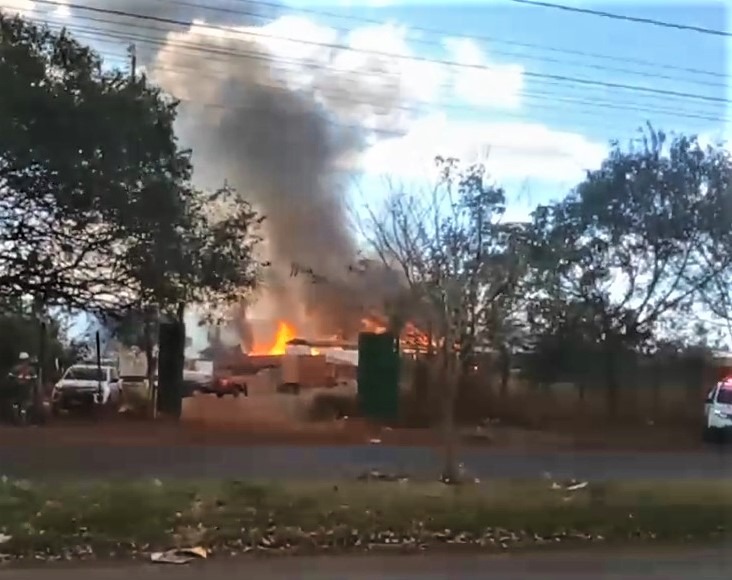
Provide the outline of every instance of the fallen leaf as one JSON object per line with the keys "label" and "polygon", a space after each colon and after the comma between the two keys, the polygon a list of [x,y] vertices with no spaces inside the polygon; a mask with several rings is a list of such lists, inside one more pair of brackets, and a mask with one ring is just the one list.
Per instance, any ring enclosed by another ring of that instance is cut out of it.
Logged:
{"label": "fallen leaf", "polygon": [[164,552],[153,552],[150,557],[152,562],[155,563],[173,564],[180,565],[186,564],[196,559],[205,559],[208,557],[208,553],[206,549],[199,546],[169,550]]}
{"label": "fallen leaf", "polygon": [[164,552],[153,552],[150,556],[151,561],[154,563],[175,564],[179,565],[186,564],[192,561],[194,557],[181,554],[178,550],[171,550]]}
{"label": "fallen leaf", "polygon": [[194,556],[205,560],[208,556],[208,551],[204,548],[200,546],[188,547],[190,548],[179,549],[178,552],[181,553]]}

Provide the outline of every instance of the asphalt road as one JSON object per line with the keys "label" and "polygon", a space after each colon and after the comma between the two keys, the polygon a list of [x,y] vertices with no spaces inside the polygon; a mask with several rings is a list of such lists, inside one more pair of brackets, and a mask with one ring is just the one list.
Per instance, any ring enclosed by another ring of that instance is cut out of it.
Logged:
{"label": "asphalt road", "polygon": [[502,580],[564,580],[568,578],[614,580],[626,579],[679,580],[683,579],[728,580],[732,575],[732,551],[728,548],[703,550],[644,553],[626,552],[543,554],[503,556],[374,556],[311,558],[293,558],[203,563],[186,567],[153,565],[111,567],[53,568],[20,570],[14,569],[0,570],[0,580],[124,580],[132,573],[139,580],[228,580],[235,578],[255,578],[259,580]]}
{"label": "asphalt road", "polygon": [[[369,469],[405,473],[415,478],[432,478],[438,473],[441,462],[439,451],[430,448],[375,445],[320,447],[254,446],[96,446],[92,444],[81,446],[0,446],[0,475],[15,477],[157,477],[276,479],[324,479],[353,477]],[[530,453],[504,452],[473,448],[461,451],[461,458],[467,472],[481,479],[502,478],[533,478],[549,472],[556,478],[572,477],[595,480],[626,479],[675,479],[724,478],[732,476],[732,450],[711,450],[681,453],[619,452],[552,452]]]}

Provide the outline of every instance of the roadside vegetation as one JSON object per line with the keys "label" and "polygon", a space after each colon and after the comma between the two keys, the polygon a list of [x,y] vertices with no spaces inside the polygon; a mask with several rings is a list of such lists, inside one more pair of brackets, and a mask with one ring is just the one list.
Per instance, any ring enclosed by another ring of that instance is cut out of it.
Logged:
{"label": "roadside vegetation", "polygon": [[148,557],[153,550],[201,546],[213,555],[317,553],[322,552],[384,550],[411,551],[456,547],[495,551],[535,547],[566,547],[574,544],[642,542],[698,542],[723,539],[732,514],[732,489],[727,481],[659,483],[661,482],[565,484],[544,480],[450,486],[429,482],[418,483],[371,473],[358,482],[296,483],[282,485],[240,482],[190,482],[170,481],[39,483],[5,480],[0,485],[0,510],[3,515],[0,553],[7,559],[61,560],[126,557]]}

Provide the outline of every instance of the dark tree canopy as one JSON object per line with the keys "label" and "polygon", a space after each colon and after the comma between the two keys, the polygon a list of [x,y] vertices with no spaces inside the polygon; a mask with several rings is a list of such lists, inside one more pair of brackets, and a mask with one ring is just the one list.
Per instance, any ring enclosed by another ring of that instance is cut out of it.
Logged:
{"label": "dark tree canopy", "polygon": [[[256,226],[261,219],[246,202],[229,191],[208,196],[192,187],[190,153],[179,148],[174,130],[177,103],[143,77],[136,78],[104,67],[98,55],[63,31],[58,33],[23,20],[0,15],[0,196],[0,297],[31,296],[43,303],[116,315],[151,303],[165,309],[189,301],[231,299],[235,288],[250,288],[256,281]],[[228,196],[232,215],[212,218],[210,210],[223,195]]]}
{"label": "dark tree canopy", "polygon": [[533,254],[536,278],[532,313],[534,322],[549,329],[556,324],[550,319],[583,320],[584,338],[596,343],[619,341],[633,349],[653,342],[661,325],[671,325],[681,315],[691,316],[702,295],[732,264],[729,247],[732,218],[730,213],[729,188],[732,177],[732,159],[722,147],[702,147],[696,138],[678,137],[669,139],[662,133],[649,130],[644,138],[625,149],[616,144],[600,168],[591,172],[563,201],[547,206],[539,207],[534,214],[535,245]]}

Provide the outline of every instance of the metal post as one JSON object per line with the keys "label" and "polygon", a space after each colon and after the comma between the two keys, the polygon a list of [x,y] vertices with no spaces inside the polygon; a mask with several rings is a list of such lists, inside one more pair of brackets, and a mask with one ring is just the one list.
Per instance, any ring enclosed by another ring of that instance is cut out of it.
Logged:
{"label": "metal post", "polygon": [[95,335],[96,343],[96,357],[97,369],[98,373],[97,375],[98,389],[98,394],[100,402],[103,394],[102,389],[101,366],[101,349],[100,332],[96,331]]}

